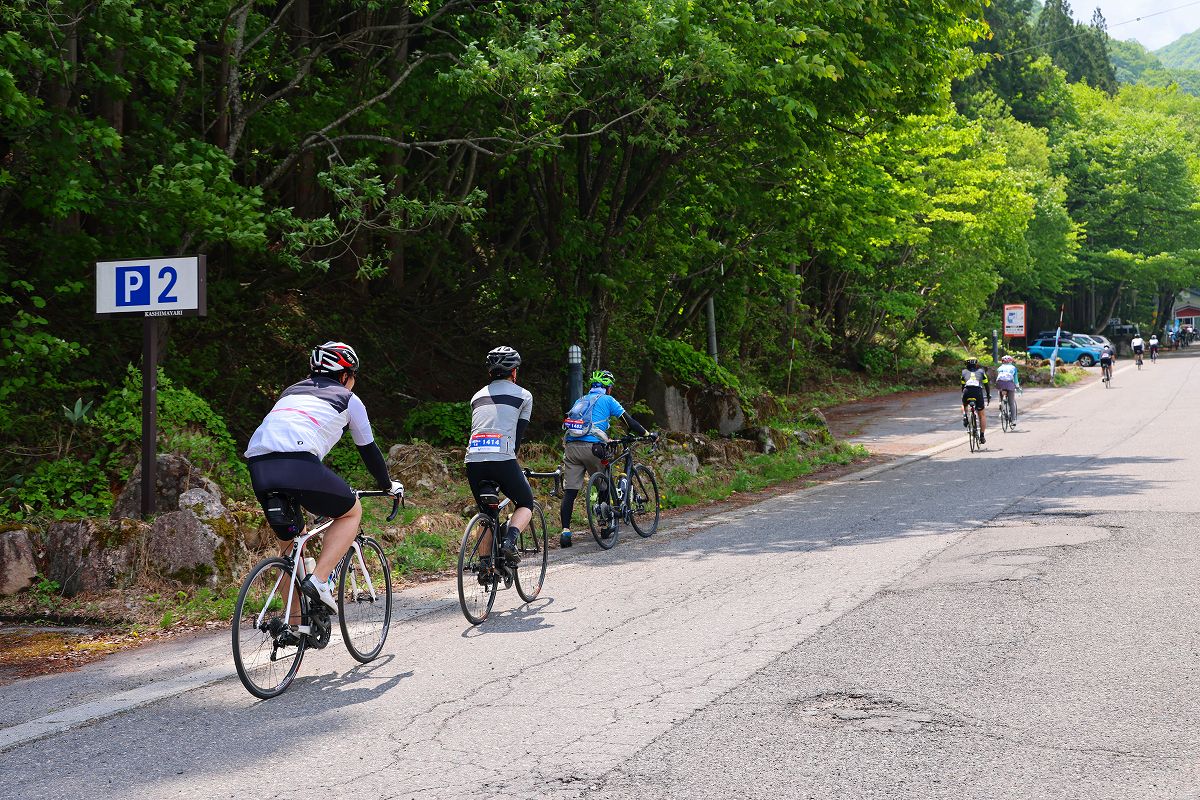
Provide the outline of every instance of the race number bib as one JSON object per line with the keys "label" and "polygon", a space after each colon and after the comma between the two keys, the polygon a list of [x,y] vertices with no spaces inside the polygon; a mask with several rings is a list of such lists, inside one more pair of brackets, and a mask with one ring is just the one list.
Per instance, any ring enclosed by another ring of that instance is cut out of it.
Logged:
{"label": "race number bib", "polygon": [[475,454],[498,454],[506,452],[504,445],[504,439],[502,434],[494,432],[485,432],[471,435],[468,446],[468,453]]}

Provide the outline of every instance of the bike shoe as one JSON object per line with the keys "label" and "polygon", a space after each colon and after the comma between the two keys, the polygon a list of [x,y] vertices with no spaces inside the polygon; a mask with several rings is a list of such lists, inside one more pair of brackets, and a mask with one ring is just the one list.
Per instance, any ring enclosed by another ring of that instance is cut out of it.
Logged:
{"label": "bike shoe", "polygon": [[500,553],[506,560],[510,564],[515,564],[519,562],[520,556],[517,547],[517,543],[515,538],[506,538],[501,547]]}
{"label": "bike shoe", "polygon": [[337,603],[332,590],[332,587],[329,582],[321,582],[313,581],[312,576],[307,576],[301,585],[301,589],[310,600],[321,603],[331,611],[336,613],[337,609]]}
{"label": "bike shoe", "polygon": [[965,413],[962,417],[962,421],[964,428],[970,427],[969,426],[968,416]]}
{"label": "bike shoe", "polygon": [[986,437],[981,434],[979,438],[979,444],[981,445],[986,444]]}
{"label": "bike shoe", "polygon": [[560,548],[568,548],[572,546],[572,533],[568,530],[563,530],[560,536]]}

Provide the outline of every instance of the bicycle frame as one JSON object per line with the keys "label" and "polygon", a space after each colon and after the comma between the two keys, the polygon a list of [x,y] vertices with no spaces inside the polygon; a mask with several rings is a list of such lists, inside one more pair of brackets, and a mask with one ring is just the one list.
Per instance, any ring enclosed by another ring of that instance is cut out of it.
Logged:
{"label": "bicycle frame", "polygon": [[[284,608],[290,618],[297,588],[308,575],[306,566],[302,555],[304,547],[309,540],[324,533],[334,522],[334,518],[324,518],[315,528],[297,536],[293,541],[293,546],[287,558],[291,565],[287,600]],[[373,601],[379,599],[363,559],[360,541],[362,533],[361,529],[351,543],[350,548],[334,567],[329,578],[334,579],[338,577],[343,564],[352,553],[367,582],[367,588]],[[255,620],[255,628],[261,627],[272,602],[280,588],[281,574]],[[403,501],[403,489],[401,495],[395,499],[393,510],[388,517],[388,521],[394,519]],[[312,626],[306,623],[303,616],[297,632],[302,635],[310,635]],[[359,498],[367,496],[384,496],[385,492],[356,491],[355,495]],[[357,577],[351,571],[352,591],[357,595]]]}

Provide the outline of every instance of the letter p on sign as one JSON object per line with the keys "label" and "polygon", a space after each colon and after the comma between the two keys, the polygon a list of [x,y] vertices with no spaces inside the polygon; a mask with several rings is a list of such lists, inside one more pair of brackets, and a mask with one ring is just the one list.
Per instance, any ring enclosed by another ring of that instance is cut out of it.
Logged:
{"label": "letter p on sign", "polygon": [[115,301],[117,306],[145,306],[150,304],[150,266],[119,267],[116,271],[116,296]]}

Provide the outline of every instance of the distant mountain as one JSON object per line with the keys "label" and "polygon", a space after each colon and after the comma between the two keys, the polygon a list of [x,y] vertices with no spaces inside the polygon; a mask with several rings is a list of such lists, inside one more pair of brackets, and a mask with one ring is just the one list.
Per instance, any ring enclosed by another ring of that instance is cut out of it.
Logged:
{"label": "distant mountain", "polygon": [[[1161,57],[1162,50],[1154,52],[1149,51],[1135,40],[1122,40],[1110,39],[1109,44],[1109,53],[1118,81],[1123,84],[1134,84],[1141,83],[1149,86],[1164,87],[1176,84],[1187,93],[1200,96],[1200,70],[1185,68],[1171,68]],[[1200,37],[1196,37],[1197,45],[1200,48]]]}
{"label": "distant mountain", "polygon": [[1181,37],[1175,41],[1154,52],[1164,66],[1173,69],[1200,70],[1200,28]]}

